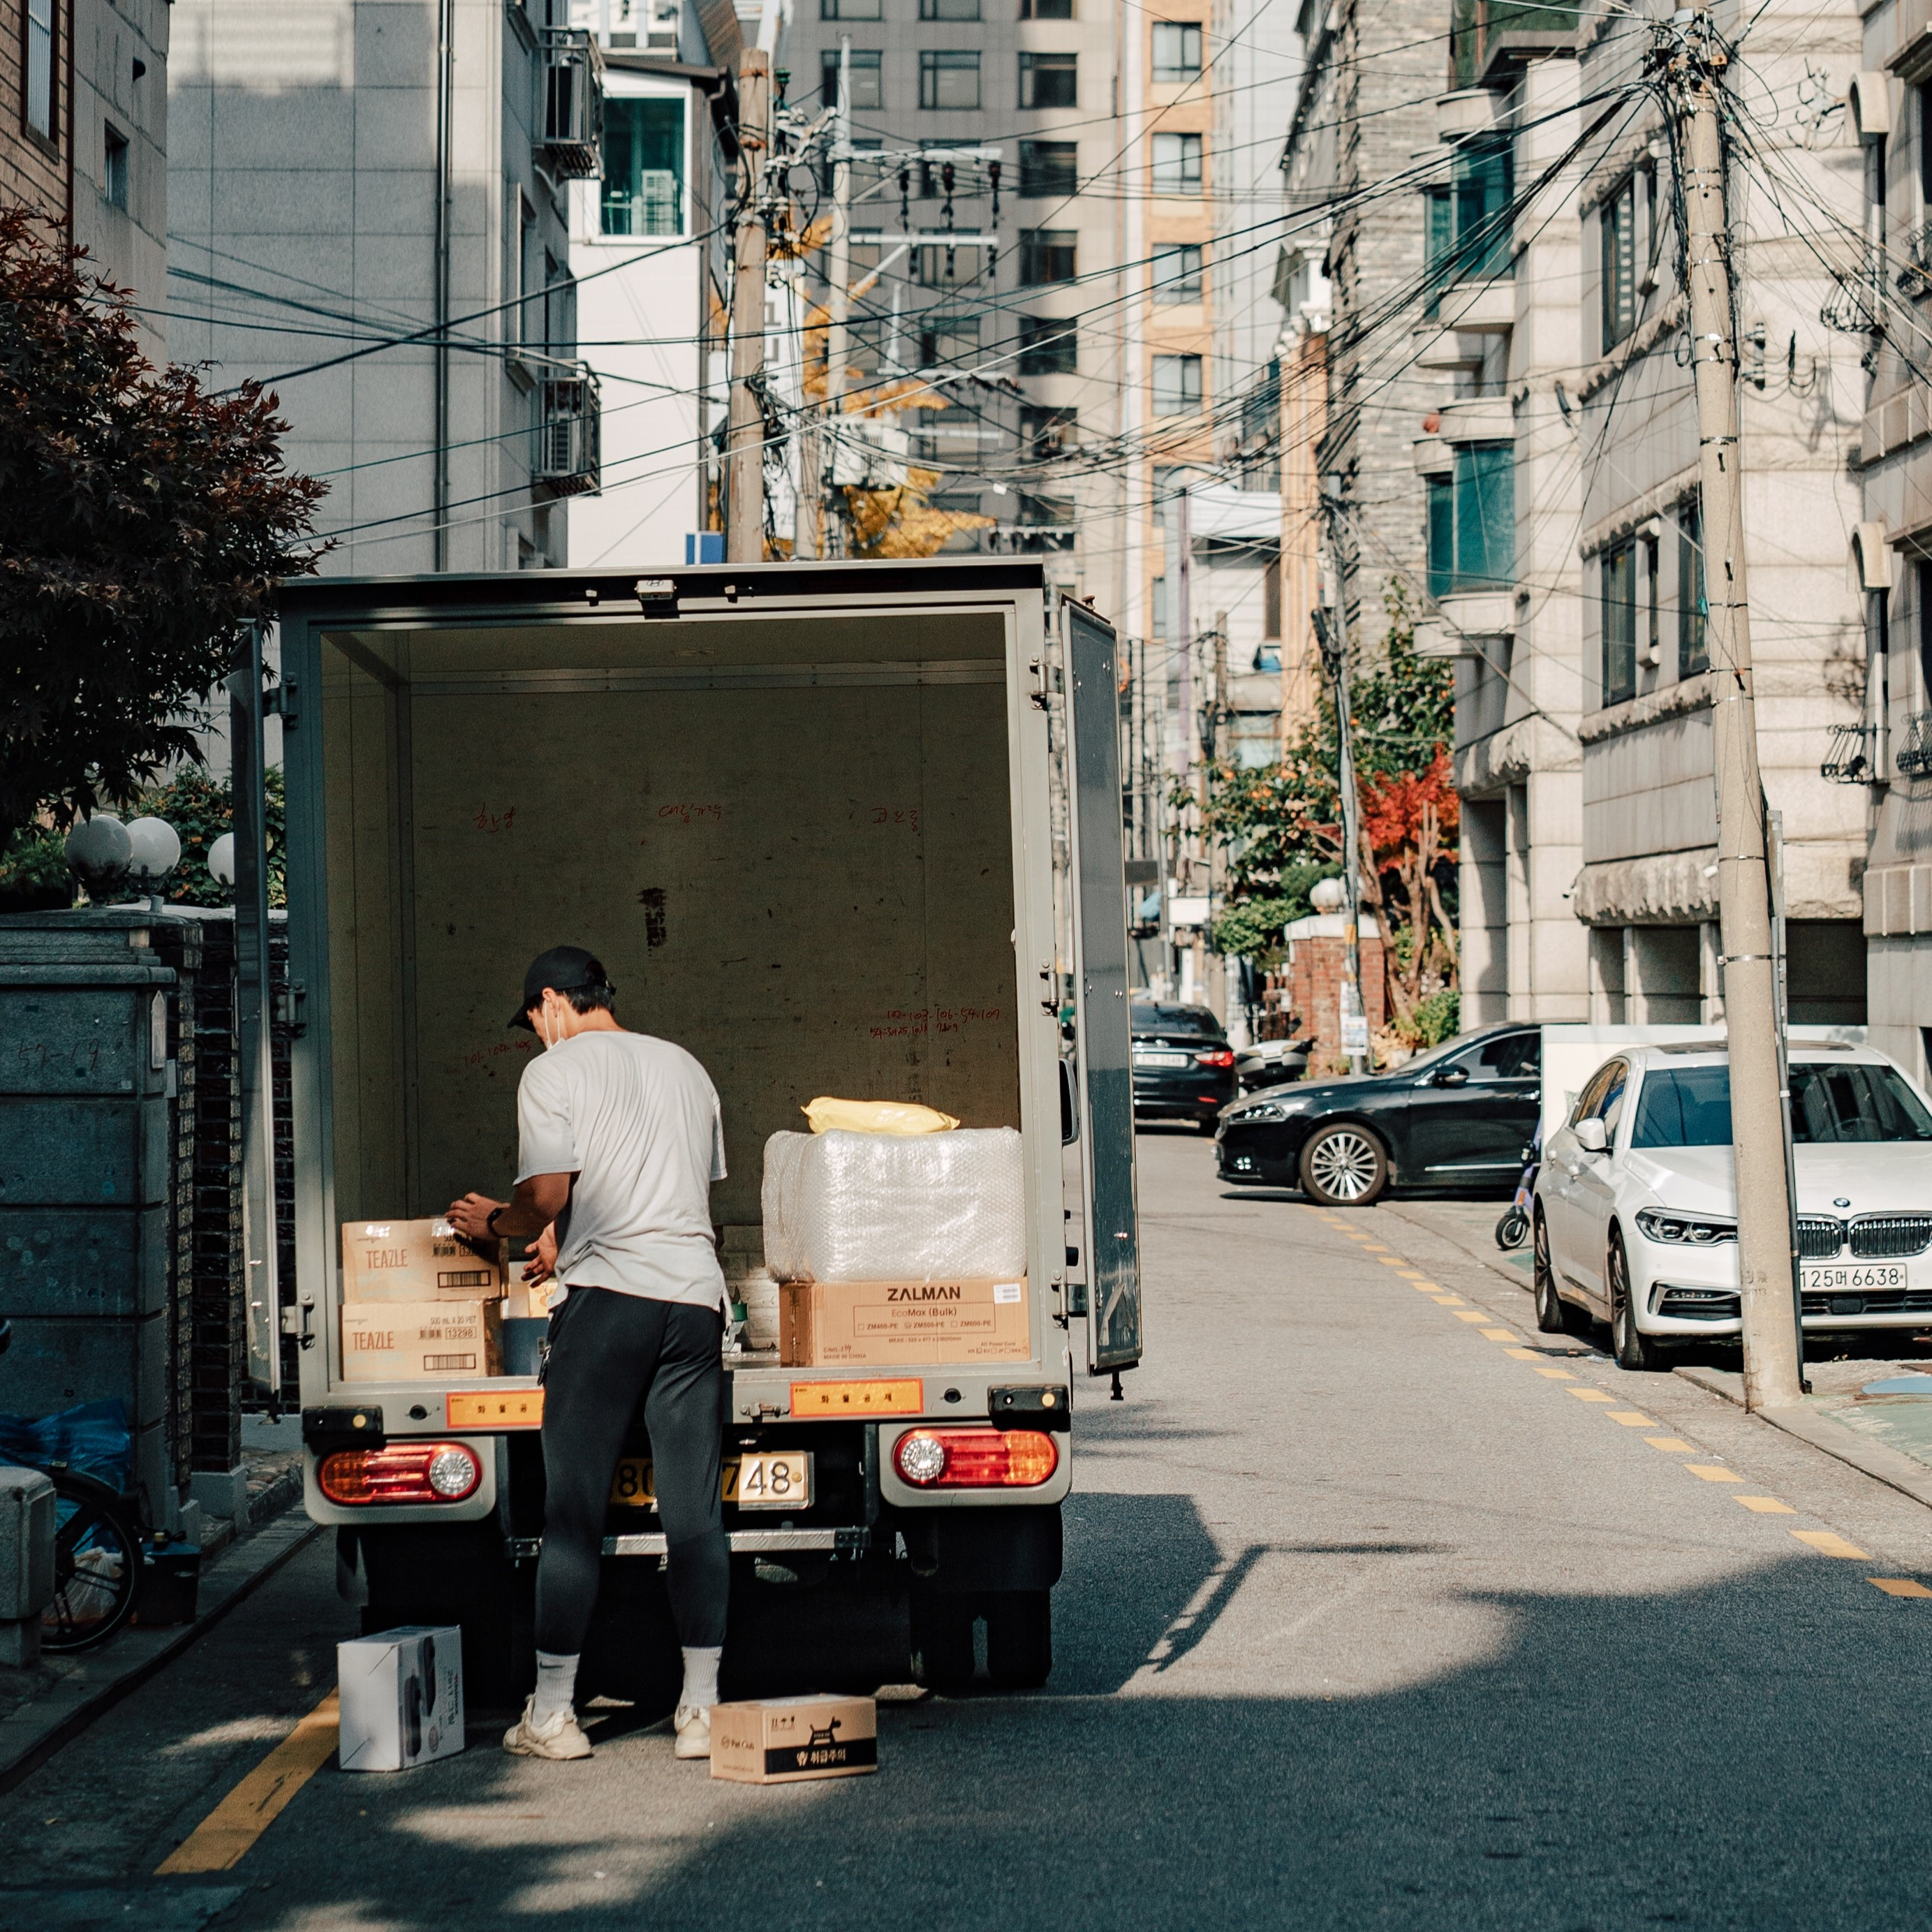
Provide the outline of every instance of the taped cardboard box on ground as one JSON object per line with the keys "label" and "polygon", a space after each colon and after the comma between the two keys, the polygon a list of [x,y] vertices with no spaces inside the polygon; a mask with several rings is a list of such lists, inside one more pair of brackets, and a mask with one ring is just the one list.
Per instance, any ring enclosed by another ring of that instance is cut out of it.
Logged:
{"label": "taped cardboard box on ground", "polygon": [[446,1219],[345,1222],[341,1231],[344,1301],[409,1303],[442,1300],[465,1302],[502,1298],[508,1289],[506,1244],[502,1240],[473,1243],[458,1236]]}
{"label": "taped cardboard box on ground", "polygon": [[780,1346],[782,1365],[802,1366],[936,1366],[1027,1360],[1032,1353],[1024,1276],[1016,1280],[976,1279],[943,1282],[788,1282],[780,1289]]}
{"label": "taped cardboard box on ground", "polygon": [[395,1771],[456,1754],[464,1748],[465,1730],[460,1628],[453,1626],[400,1626],[376,1635],[338,1643],[339,1763],[342,1771]]}
{"label": "taped cardboard box on ground", "polygon": [[718,1705],[711,1712],[711,1774],[713,1778],[754,1784],[770,1784],[859,1774],[877,1770],[877,1705],[872,1698],[808,1695]]}
{"label": "taped cardboard box on ground", "polygon": [[501,1300],[464,1302],[434,1301],[352,1304],[344,1306],[341,1315],[344,1379],[352,1382],[497,1375],[501,1372]]}

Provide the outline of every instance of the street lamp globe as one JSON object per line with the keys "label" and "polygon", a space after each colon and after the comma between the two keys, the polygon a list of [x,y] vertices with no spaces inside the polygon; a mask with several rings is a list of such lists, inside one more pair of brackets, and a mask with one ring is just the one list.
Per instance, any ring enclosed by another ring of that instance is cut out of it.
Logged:
{"label": "street lamp globe", "polygon": [[178,835],[165,820],[150,814],[131,820],[124,829],[131,848],[128,872],[130,878],[149,895],[158,908],[161,885],[179,862],[182,848]]}
{"label": "street lamp globe", "polygon": [[126,827],[112,814],[98,812],[74,826],[64,842],[64,854],[70,871],[87,890],[91,898],[99,900],[124,882],[133,854],[133,845]]}
{"label": "street lamp globe", "polygon": [[236,883],[235,840],[232,832],[222,835],[211,844],[206,863],[210,874],[219,885],[231,890]]}
{"label": "street lamp globe", "polygon": [[1347,896],[1346,886],[1341,880],[1331,878],[1317,881],[1310,892],[1310,903],[1318,914],[1331,914],[1344,910]]}

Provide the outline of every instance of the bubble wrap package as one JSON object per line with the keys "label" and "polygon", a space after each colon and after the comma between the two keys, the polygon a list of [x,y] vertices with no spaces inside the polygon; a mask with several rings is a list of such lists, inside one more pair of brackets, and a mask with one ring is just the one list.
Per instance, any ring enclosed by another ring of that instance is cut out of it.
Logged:
{"label": "bubble wrap package", "polygon": [[1025,1271],[1022,1139],[1016,1129],[961,1130],[914,1137],[833,1130],[818,1135],[780,1132],[766,1142],[762,1188],[766,1265],[782,1280],[850,1282],[1011,1277]]}

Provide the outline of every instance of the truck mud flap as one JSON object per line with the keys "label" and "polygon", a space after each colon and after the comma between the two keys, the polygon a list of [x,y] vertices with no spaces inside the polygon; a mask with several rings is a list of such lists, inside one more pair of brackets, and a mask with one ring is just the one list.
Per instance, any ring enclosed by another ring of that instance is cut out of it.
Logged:
{"label": "truck mud flap", "polygon": [[897,1512],[897,1522],[905,1540],[914,1573],[930,1590],[947,1594],[1040,1591],[1052,1588],[1060,1578],[1063,1562],[1061,1513],[1058,1504],[1029,1507]]}

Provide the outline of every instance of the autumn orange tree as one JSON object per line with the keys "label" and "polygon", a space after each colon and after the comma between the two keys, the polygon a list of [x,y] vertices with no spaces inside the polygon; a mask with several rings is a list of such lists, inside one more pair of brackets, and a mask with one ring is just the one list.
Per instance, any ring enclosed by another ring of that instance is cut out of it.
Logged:
{"label": "autumn orange tree", "polygon": [[[1364,896],[1382,940],[1396,1027],[1420,1044],[1454,1030],[1457,972],[1456,895],[1459,800],[1452,782],[1453,684],[1450,668],[1415,656],[1411,625],[1398,592],[1392,593],[1384,647],[1352,678]],[[1263,959],[1279,950],[1281,926],[1306,914],[1313,884],[1342,873],[1344,846],[1336,776],[1337,730],[1331,694],[1325,691],[1317,712],[1286,743],[1279,760],[1258,768],[1222,767],[1211,776],[1204,829],[1228,854],[1228,890],[1214,933],[1220,951]]]}
{"label": "autumn orange tree", "polygon": [[223,680],[246,622],[272,615],[277,580],[312,568],[317,550],[304,544],[323,486],[284,468],[276,399],[253,382],[217,393],[190,368],[155,368],[140,353],[126,292],[104,281],[43,219],[19,209],[0,210],[0,854],[19,831],[47,818],[60,824],[102,802],[128,798],[161,772],[200,756],[194,730],[208,693]]}

